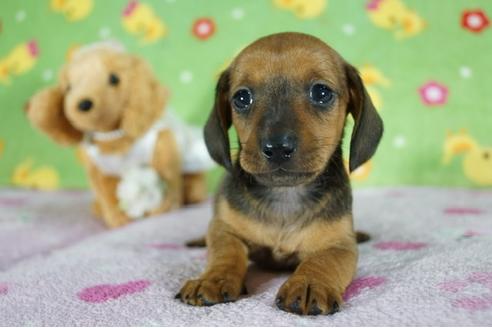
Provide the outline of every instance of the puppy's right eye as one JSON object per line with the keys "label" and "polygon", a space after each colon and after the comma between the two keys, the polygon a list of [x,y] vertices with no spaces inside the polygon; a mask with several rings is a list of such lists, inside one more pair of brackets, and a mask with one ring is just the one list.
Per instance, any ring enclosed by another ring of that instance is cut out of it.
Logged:
{"label": "puppy's right eye", "polygon": [[244,88],[239,90],[233,95],[232,100],[232,104],[236,111],[239,112],[243,112],[247,111],[253,102],[253,96],[250,90],[246,88]]}

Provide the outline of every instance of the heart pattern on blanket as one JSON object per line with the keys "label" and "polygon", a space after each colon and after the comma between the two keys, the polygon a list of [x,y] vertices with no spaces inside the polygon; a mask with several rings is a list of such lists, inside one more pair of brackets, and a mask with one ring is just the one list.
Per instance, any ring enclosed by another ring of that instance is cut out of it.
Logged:
{"label": "heart pattern on blanket", "polygon": [[381,285],[386,282],[386,278],[378,276],[364,276],[355,279],[347,288],[343,296],[344,301],[347,301],[352,298],[361,294],[363,290],[368,289],[372,289]]}
{"label": "heart pattern on blanket", "polygon": [[[451,300],[451,305],[455,307],[473,312],[474,311],[480,311],[492,309],[492,272],[475,272],[462,279],[449,280],[439,284],[437,286],[441,291],[460,295],[460,292],[464,292],[461,297]],[[478,288],[483,288],[483,293],[480,295],[469,296],[466,292],[467,288],[475,289]]]}
{"label": "heart pattern on blanket", "polygon": [[381,242],[374,244],[374,248],[381,250],[393,250],[397,251],[414,250],[418,250],[428,246],[428,244],[427,243],[419,242],[406,242],[392,241],[388,241],[386,242]]}
{"label": "heart pattern on blanket", "polygon": [[143,291],[145,289],[150,285],[150,282],[146,280],[138,280],[136,281],[130,281],[125,283],[119,284],[106,284],[98,285],[86,288],[77,294],[78,298],[85,302],[92,303],[98,303],[105,302],[109,300],[118,298],[125,295]]}
{"label": "heart pattern on blanket", "polygon": [[26,204],[27,201],[25,199],[21,198],[16,198],[6,197],[2,197],[4,198],[0,198],[0,206],[3,207],[12,207],[12,208],[16,207],[20,207]]}
{"label": "heart pattern on blanket", "polygon": [[8,285],[5,283],[0,283],[0,295],[4,295],[8,293]]}
{"label": "heart pattern on blanket", "polygon": [[449,215],[479,215],[484,213],[485,212],[481,209],[477,208],[457,207],[450,207],[444,209],[444,214]]}

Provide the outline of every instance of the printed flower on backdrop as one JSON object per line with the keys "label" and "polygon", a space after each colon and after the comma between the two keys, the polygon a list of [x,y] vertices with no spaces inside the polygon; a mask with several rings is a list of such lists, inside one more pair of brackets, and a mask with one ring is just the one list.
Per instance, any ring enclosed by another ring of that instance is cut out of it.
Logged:
{"label": "printed flower on backdrop", "polygon": [[429,81],[419,88],[419,93],[422,101],[425,105],[430,106],[434,106],[443,105],[447,103],[448,93],[448,88],[444,85],[434,81]]}
{"label": "printed flower on backdrop", "polygon": [[215,24],[213,20],[209,18],[200,18],[194,21],[192,28],[192,32],[194,36],[201,40],[206,40],[210,38],[215,32],[216,26],[215,28]]}
{"label": "printed flower on backdrop", "polygon": [[461,20],[461,24],[463,28],[468,30],[474,33],[479,33],[481,32],[490,25],[489,20],[484,11],[480,10],[465,10],[462,14]]}

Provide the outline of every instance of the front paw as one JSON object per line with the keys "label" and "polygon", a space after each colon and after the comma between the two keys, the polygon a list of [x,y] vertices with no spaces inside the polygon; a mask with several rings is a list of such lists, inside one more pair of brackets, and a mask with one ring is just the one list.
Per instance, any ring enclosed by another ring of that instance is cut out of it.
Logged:
{"label": "front paw", "polygon": [[304,315],[334,314],[338,311],[340,306],[343,302],[341,292],[337,292],[326,283],[319,279],[314,279],[304,275],[292,275],[281,287],[278,293],[275,301],[278,308],[284,311]]}
{"label": "front paw", "polygon": [[231,302],[238,299],[242,292],[246,292],[243,286],[241,280],[231,274],[224,275],[204,276],[203,278],[187,281],[176,296],[176,298],[189,305],[202,306],[210,306],[220,303]]}

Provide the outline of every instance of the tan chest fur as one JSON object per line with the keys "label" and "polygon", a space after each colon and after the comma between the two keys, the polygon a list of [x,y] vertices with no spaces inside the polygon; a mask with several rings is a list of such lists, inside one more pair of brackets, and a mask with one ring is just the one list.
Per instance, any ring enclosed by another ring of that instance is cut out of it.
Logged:
{"label": "tan chest fur", "polygon": [[253,248],[260,247],[266,247],[271,249],[274,258],[281,259],[289,256],[295,254],[301,259],[308,255],[318,251],[333,247],[338,244],[345,245],[347,240],[353,239],[354,234],[352,224],[352,216],[348,215],[336,220],[314,220],[309,224],[303,227],[301,223],[285,226],[281,226],[270,224],[266,224],[252,218],[247,217],[235,210],[231,208],[226,200],[220,199],[218,203],[216,219],[222,220],[230,228],[232,233],[238,236]]}

